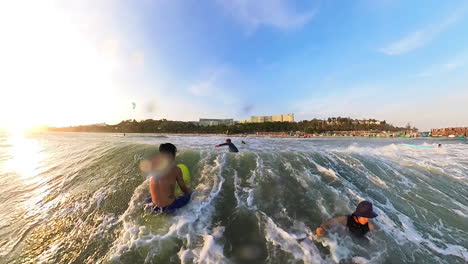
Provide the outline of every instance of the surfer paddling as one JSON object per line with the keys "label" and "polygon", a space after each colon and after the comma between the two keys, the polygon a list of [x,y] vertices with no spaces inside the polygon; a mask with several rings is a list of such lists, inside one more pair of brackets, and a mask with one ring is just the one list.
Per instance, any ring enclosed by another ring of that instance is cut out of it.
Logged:
{"label": "surfer paddling", "polygon": [[231,141],[231,139],[226,139],[226,142],[215,146],[216,147],[218,147],[227,145],[229,148],[229,152],[239,152],[237,148]]}
{"label": "surfer paddling", "polygon": [[363,237],[370,231],[375,230],[375,226],[369,220],[378,216],[373,210],[373,206],[371,202],[367,201],[361,201],[358,205],[354,213],[350,215],[337,217],[331,219],[321,224],[316,230],[316,234],[320,237],[325,235],[327,230],[332,227],[337,225],[341,225],[346,227],[350,232],[352,234],[359,237]]}
{"label": "surfer paddling", "polygon": [[[156,212],[161,212],[159,211],[170,213],[175,211],[175,210],[184,206],[190,201],[191,195],[191,191],[184,181],[181,169],[175,165],[175,158],[177,150],[173,144],[170,143],[160,144],[159,151],[160,153],[151,161],[152,169],[150,173],[151,178],[150,179],[149,184],[151,196],[146,201],[151,209]],[[184,194],[179,197],[175,197],[175,190],[176,182]]]}

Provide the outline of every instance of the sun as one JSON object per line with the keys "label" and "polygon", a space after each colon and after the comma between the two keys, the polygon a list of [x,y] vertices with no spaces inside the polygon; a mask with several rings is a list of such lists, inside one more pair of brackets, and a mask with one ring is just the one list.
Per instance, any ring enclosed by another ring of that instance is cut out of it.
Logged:
{"label": "sun", "polygon": [[5,1],[0,4],[0,54],[0,71],[2,76],[0,80],[0,128],[18,132],[37,127],[41,125],[60,126],[83,124],[94,122],[103,122],[116,113],[116,106],[120,101],[118,94],[115,90],[114,71],[120,62],[118,50],[118,41],[96,40],[93,36],[97,35],[93,27],[81,27],[52,2],[44,1],[30,1],[28,9],[16,1]]}

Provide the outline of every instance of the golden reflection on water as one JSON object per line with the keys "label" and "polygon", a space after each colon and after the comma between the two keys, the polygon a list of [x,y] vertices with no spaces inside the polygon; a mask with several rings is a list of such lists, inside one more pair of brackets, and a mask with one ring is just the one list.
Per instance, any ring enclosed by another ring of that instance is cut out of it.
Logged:
{"label": "golden reflection on water", "polygon": [[8,141],[8,145],[10,145],[9,154],[10,158],[6,163],[6,168],[8,172],[13,173],[18,177],[17,180],[21,180],[23,182],[23,186],[17,186],[18,190],[24,189],[28,191],[25,196],[26,200],[20,205],[29,212],[37,211],[33,209],[37,203],[43,200],[43,199],[50,191],[49,186],[44,178],[39,174],[41,163],[46,158],[46,154],[43,150],[41,144],[35,139],[26,137],[23,134],[17,133],[9,136]]}
{"label": "golden reflection on water", "polygon": [[[24,247],[21,251],[20,258],[23,263],[69,263],[75,261],[79,256],[81,251],[85,246],[86,238],[91,236],[96,227],[81,223],[83,230],[73,232],[77,224],[75,216],[69,216],[57,218],[52,218],[37,225],[33,223],[43,215],[47,213],[49,204],[46,196],[51,193],[52,187],[48,182],[52,180],[48,175],[43,173],[44,169],[49,166],[47,158],[51,156],[44,148],[40,141],[25,135],[18,133],[7,136],[7,147],[8,159],[5,164],[6,172],[14,177],[10,184],[13,184],[17,193],[22,193],[21,201],[16,208],[15,216],[19,217],[17,220],[24,223],[24,226],[33,225],[35,226],[24,239]],[[63,248],[68,249],[63,252]]]}
{"label": "golden reflection on water", "polygon": [[8,137],[8,142],[10,146],[10,153],[11,159],[7,163],[7,168],[11,171],[15,172],[23,179],[29,179],[33,178],[36,174],[36,170],[38,166],[41,159],[41,149],[39,144],[36,140],[32,139],[27,139],[21,134],[15,134]]}

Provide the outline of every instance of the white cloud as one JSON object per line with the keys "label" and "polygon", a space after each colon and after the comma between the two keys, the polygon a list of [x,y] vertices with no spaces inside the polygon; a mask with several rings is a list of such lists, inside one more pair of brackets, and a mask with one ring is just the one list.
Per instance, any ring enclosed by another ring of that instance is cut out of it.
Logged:
{"label": "white cloud", "polygon": [[432,30],[425,30],[421,31],[416,31],[397,41],[379,50],[388,55],[399,55],[410,51],[422,46],[436,36],[435,32],[431,32]]}
{"label": "white cloud", "polygon": [[198,82],[195,84],[190,86],[188,89],[191,94],[195,96],[205,96],[214,95],[212,94],[219,91],[219,87],[218,82],[220,81],[221,75],[226,71],[222,69],[215,69],[217,70],[213,70],[206,76],[205,76],[203,80]]}
{"label": "white cloud", "polygon": [[238,81],[245,78],[244,76],[232,68],[225,65],[217,65],[214,67],[210,67],[202,71],[197,81],[191,82],[195,84],[186,86],[189,93],[192,95],[201,99],[205,99],[209,97],[215,97],[217,102],[222,102],[226,105],[231,105],[239,103],[239,95],[236,93],[237,87],[242,86],[242,81]]}
{"label": "white cloud", "polygon": [[410,33],[404,37],[394,42],[387,45],[379,50],[379,51],[388,55],[400,55],[406,53],[423,46],[431,41],[446,30],[452,25],[458,21],[465,13],[464,8],[457,11],[446,18],[442,21],[438,23],[430,25],[426,27],[415,31]]}
{"label": "white cloud", "polygon": [[430,77],[439,74],[444,73],[451,72],[463,66],[466,63],[459,61],[453,61],[449,62],[440,64],[435,64],[431,66],[426,70],[420,73],[419,76],[424,77]]}
{"label": "white cloud", "polygon": [[237,20],[249,28],[249,30],[254,31],[261,26],[270,26],[284,30],[300,28],[309,22],[315,14],[315,10],[300,13],[293,9],[288,1],[284,0],[256,0],[252,1],[248,0],[218,0],[231,15]]}
{"label": "white cloud", "polygon": [[419,74],[419,76],[424,77],[429,77],[444,73],[452,72],[466,65],[467,65],[468,59],[468,50],[464,52],[463,52],[452,58],[443,63],[434,64],[430,66]]}

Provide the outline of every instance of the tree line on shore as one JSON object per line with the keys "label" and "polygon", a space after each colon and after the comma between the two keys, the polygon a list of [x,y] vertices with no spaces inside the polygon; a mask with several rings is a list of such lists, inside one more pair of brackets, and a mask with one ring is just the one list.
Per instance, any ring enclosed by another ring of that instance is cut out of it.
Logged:
{"label": "tree line on shore", "polygon": [[126,120],[114,125],[86,125],[66,127],[49,127],[48,130],[55,132],[103,132],[126,133],[188,133],[211,134],[250,134],[260,132],[284,132],[286,133],[299,131],[311,134],[314,133],[321,133],[329,131],[387,131],[394,132],[408,130],[408,128],[398,127],[394,126],[383,121],[379,122],[374,122],[377,120],[369,120],[372,122],[359,122],[359,120],[337,117],[339,118],[329,118],[326,120],[316,119],[297,122],[276,122],[254,123],[246,123],[230,125],[202,126],[192,122],[172,121],[164,119],[158,120],[149,119],[140,121],[132,120]]}

